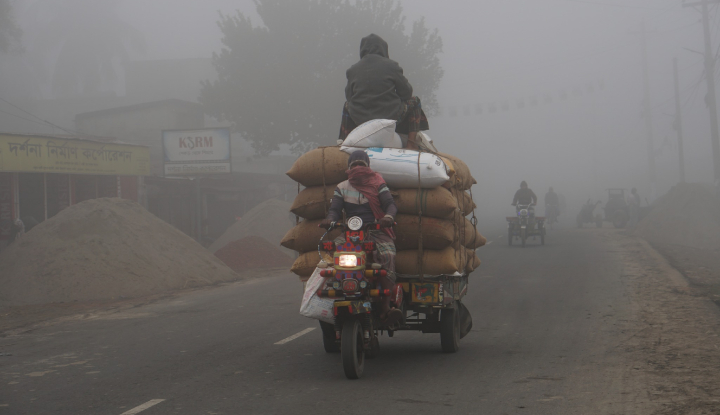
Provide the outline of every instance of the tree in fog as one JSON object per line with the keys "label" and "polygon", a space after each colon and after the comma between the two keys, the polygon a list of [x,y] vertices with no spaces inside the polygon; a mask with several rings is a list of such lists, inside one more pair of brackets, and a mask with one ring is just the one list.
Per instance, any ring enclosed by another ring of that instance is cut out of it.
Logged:
{"label": "tree in fog", "polygon": [[15,21],[13,10],[10,0],[0,0],[0,52],[5,53],[9,53],[19,51],[21,50],[20,39],[21,39],[22,31]]}
{"label": "tree in fog", "polygon": [[93,94],[106,89],[111,89],[117,80],[117,68],[119,64],[129,60],[132,51],[144,51],[144,38],[140,33],[119,18],[115,12],[116,1],[108,0],[40,0],[33,8],[34,12],[51,17],[44,23],[40,39],[41,47],[56,56],[52,78],[52,86],[55,97]]}
{"label": "tree in fog", "polygon": [[426,113],[431,116],[437,112],[436,90],[443,74],[438,55],[442,50],[442,41],[437,31],[428,29],[423,19],[413,22],[411,30],[406,29],[402,6],[393,0],[314,0],[296,1],[274,0],[253,0],[263,25],[253,23],[250,18],[239,12],[234,15],[221,15],[218,24],[222,33],[223,49],[212,57],[218,76],[215,82],[204,82],[200,99],[209,115],[231,122],[234,129],[250,141],[260,154],[267,154],[288,142],[294,152],[301,152],[312,146],[334,144],[339,131],[345,84],[345,71],[359,59],[360,38],[374,32],[388,41],[390,58],[400,63],[414,88],[414,94],[421,98]]}

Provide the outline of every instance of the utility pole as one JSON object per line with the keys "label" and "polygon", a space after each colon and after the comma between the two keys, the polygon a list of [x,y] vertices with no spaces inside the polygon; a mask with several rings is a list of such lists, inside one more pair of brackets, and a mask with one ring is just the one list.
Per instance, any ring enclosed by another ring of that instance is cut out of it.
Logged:
{"label": "utility pole", "polygon": [[643,77],[644,107],[644,115],[647,139],[648,163],[650,187],[650,197],[653,201],[656,196],[656,180],[655,157],[654,144],[652,126],[652,122],[649,75],[647,51],[646,32],[644,21],[641,26],[642,62]]}
{"label": "utility pole", "polygon": [[675,102],[676,113],[675,118],[674,127],[677,132],[678,138],[679,171],[680,175],[680,183],[685,183],[684,151],[683,148],[682,121],[680,99],[679,87],[678,58],[673,58],[674,78]]}
{"label": "utility pole", "polygon": [[715,57],[713,53],[711,42],[708,5],[720,3],[720,0],[705,0],[703,1],[683,4],[683,7],[690,7],[701,6],[705,48],[704,58],[705,62],[705,71],[708,90],[708,95],[707,104],[709,108],[711,125],[711,139],[713,159],[714,177],[716,181],[720,178],[720,135],[718,131],[718,122],[717,105],[715,85]]}

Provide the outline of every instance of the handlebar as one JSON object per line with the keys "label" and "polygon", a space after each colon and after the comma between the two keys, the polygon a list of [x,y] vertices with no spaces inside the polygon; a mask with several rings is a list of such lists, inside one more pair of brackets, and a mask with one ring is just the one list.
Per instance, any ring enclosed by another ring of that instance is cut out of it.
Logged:
{"label": "handlebar", "polygon": [[[347,228],[347,224],[340,222],[331,222],[330,226],[326,228],[321,225],[323,224],[318,224],[318,228],[323,228],[329,231],[335,228]],[[376,222],[364,224],[361,229],[372,230],[378,230],[382,229],[379,222],[375,221]],[[393,226],[397,225],[397,222],[393,222]]]}

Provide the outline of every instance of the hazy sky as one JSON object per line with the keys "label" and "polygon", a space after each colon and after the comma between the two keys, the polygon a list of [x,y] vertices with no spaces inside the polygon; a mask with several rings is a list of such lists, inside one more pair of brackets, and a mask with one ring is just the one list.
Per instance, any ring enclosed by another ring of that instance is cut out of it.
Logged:
{"label": "hazy sky", "polygon": [[[441,60],[445,73],[438,95],[444,114],[430,119],[431,133],[439,148],[465,157],[486,193],[498,198],[510,198],[520,181],[526,179],[539,195],[551,185],[578,200],[602,196],[605,187],[638,187],[644,197],[649,194],[647,175],[647,142],[642,113],[642,83],[640,30],[643,20],[646,25],[659,195],[678,180],[676,136],[672,128],[674,110],[672,83],[672,57],[680,58],[687,171],[689,181],[710,181],[712,177],[708,115],[703,99],[706,91],[702,77],[702,56],[682,48],[702,51],[703,45],[699,12],[682,6],[682,0],[403,0],[408,28],[412,21],[424,16],[429,27],[438,28],[445,44]],[[220,48],[220,34],[216,24],[218,11],[229,13],[239,9],[260,23],[250,0],[123,0],[117,9],[122,18],[144,34],[148,45],[143,59],[207,57]],[[713,46],[720,45],[720,20],[715,6],[711,14]],[[498,112],[488,112],[493,103]]]}

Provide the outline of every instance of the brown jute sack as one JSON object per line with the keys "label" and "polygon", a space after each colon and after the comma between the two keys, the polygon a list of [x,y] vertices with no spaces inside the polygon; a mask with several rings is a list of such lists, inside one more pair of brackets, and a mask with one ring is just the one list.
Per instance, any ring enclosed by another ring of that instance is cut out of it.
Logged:
{"label": "brown jute sack", "polygon": [[476,205],[468,192],[456,188],[452,188],[448,191],[450,191],[453,197],[456,201],[458,207],[465,216],[469,215],[476,207]]}
{"label": "brown jute sack", "polygon": [[481,265],[481,261],[477,256],[474,251],[469,249],[466,256],[467,258],[467,263],[465,267],[465,272],[469,274],[470,273]]}
{"label": "brown jute sack", "polygon": [[468,219],[463,217],[464,231],[464,241],[463,245],[467,248],[471,249],[475,249],[484,246],[487,242],[486,238],[481,235],[480,232],[475,229],[472,224]]}
{"label": "brown jute sack", "polygon": [[323,193],[323,186],[318,186],[308,187],[299,192],[295,198],[290,209],[292,213],[306,219],[322,219],[326,217],[327,210],[329,209],[333,194],[337,184],[328,184],[324,187],[325,191]]}
{"label": "brown jute sack", "polygon": [[419,193],[417,189],[402,189],[392,190],[391,192],[399,213],[403,214],[416,215],[422,210],[422,215],[437,218],[446,218],[452,214],[458,206],[456,201],[452,194],[448,189],[442,187],[438,187],[433,189],[421,189]]}
{"label": "brown jute sack", "polygon": [[[442,250],[423,250],[423,273],[432,275],[447,274],[452,274],[465,268],[459,267],[456,258],[456,253],[453,248],[449,247]],[[398,251],[396,258],[396,272],[402,274],[418,274],[418,250],[409,250],[407,251]]]}
{"label": "brown jute sack", "polygon": [[[320,260],[317,251],[313,252],[309,252],[302,254],[296,259],[291,268],[292,272],[299,276],[302,281],[306,281],[312,274]],[[326,252],[321,251],[324,259],[328,264],[332,264],[332,256]]]}
{"label": "brown jute sack", "polygon": [[[455,226],[452,221],[445,220],[428,217],[422,217],[422,226],[423,248],[431,250],[439,250],[447,247],[453,243],[454,239]],[[410,215],[400,214],[394,220],[398,223],[395,227],[396,238],[395,245],[397,250],[407,250],[418,249],[420,232],[419,225],[419,217]]]}
{"label": "brown jute sack", "polygon": [[487,242],[486,238],[482,236],[480,232],[475,229],[470,221],[457,210],[454,215],[453,223],[457,224],[457,234],[453,241],[452,246],[457,249],[461,245],[470,249],[475,249],[485,245]]}
{"label": "brown jute sack", "polygon": [[[317,227],[321,220],[304,220],[297,225],[289,230],[279,244],[289,249],[302,253],[313,251],[317,251],[318,245],[320,238],[326,231],[326,229]],[[324,241],[331,241],[341,234],[341,230],[336,228],[326,235]]]}
{"label": "brown jute sack", "polygon": [[456,157],[445,153],[438,153],[439,156],[450,160],[453,166],[455,173],[448,184],[449,186],[465,190],[469,189],[472,185],[477,183],[475,179],[473,178],[467,165],[463,161]]}
{"label": "brown jute sack", "polygon": [[319,186],[323,184],[323,172],[325,185],[331,183],[338,183],[347,179],[346,172],[349,155],[343,152],[337,147],[322,147],[310,151],[299,157],[288,172],[286,173],[290,178],[306,187]]}

